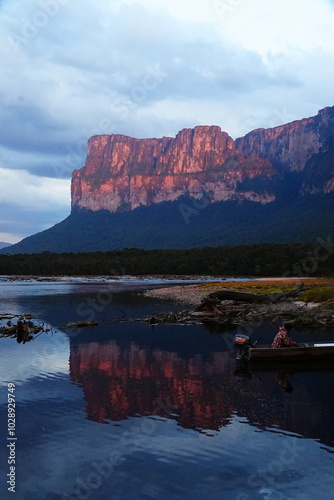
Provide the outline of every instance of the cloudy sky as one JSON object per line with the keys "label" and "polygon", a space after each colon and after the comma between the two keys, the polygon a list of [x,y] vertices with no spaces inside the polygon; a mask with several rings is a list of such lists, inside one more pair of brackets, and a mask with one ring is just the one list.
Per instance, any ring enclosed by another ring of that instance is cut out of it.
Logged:
{"label": "cloudy sky", "polygon": [[0,0],[0,42],[1,60],[0,97],[1,101],[0,162],[1,189],[0,208],[0,241],[16,242],[24,237],[43,230],[64,219],[70,212],[70,180],[72,171],[83,166],[87,140],[91,135],[119,133],[142,138],[146,137],[175,136],[180,129],[201,124],[218,125],[235,138],[259,127],[270,127],[317,114],[318,109],[334,105],[334,0],[35,0]]}

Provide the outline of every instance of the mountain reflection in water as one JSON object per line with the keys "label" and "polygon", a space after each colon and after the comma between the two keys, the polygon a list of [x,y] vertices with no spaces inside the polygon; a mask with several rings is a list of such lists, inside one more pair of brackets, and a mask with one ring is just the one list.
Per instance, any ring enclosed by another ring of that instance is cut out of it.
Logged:
{"label": "mountain reflection in water", "polygon": [[[327,445],[334,446],[334,435],[332,429],[333,401],[327,396],[334,390],[334,373],[301,374],[290,376],[283,372],[254,374],[248,379],[234,376],[235,361],[229,352],[223,351],[203,355],[199,354],[186,358],[172,351],[166,351],[156,348],[141,347],[133,341],[125,345],[113,340],[101,343],[97,342],[80,343],[72,340],[70,354],[70,372],[72,380],[81,386],[84,392],[85,406],[88,418],[97,422],[120,421],[128,417],[154,415],[174,419],[184,428],[195,429],[201,432],[211,430],[216,431],[230,423],[234,415],[247,418],[250,423],[263,430],[270,428],[276,432],[283,431],[293,432],[304,436],[317,438]],[[286,393],[282,388],[281,378],[287,376],[294,389],[292,393]]]}
{"label": "mountain reflection in water", "polygon": [[[233,343],[234,331],[223,332],[213,325],[163,325],[153,328],[139,321],[113,322],[109,320],[124,311],[127,319],[136,319],[160,311],[180,311],[186,306],[147,297],[135,291],[132,281],[118,286],[95,283],[2,283],[1,311],[17,315],[27,312],[52,329],[47,333],[43,332],[24,344],[11,337],[1,338],[1,360],[0,423],[3,430],[0,450],[1,484],[6,485],[7,476],[7,382],[15,383],[17,418],[17,491],[15,497],[19,500],[71,500],[80,498],[102,500],[203,500],[252,500],[281,499],[307,500],[332,498],[334,484],[333,473],[334,430],[332,424],[333,408],[334,369],[295,373],[288,367],[243,375],[235,373],[236,364]],[[92,309],[95,304],[94,317],[99,325],[92,329],[64,330],[59,326],[75,320],[88,319]],[[264,323],[252,332],[254,340],[260,337],[264,343],[271,341],[278,326]],[[96,300],[110,296],[112,300],[102,308]],[[3,486],[0,500],[13,497]],[[301,341],[311,340],[315,335],[303,333]],[[287,383],[294,389],[286,392]]]}

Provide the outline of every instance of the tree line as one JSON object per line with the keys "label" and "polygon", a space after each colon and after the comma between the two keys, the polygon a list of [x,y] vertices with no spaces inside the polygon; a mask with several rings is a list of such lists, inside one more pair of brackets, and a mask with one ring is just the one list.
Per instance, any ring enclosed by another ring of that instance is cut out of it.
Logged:
{"label": "tree line", "polygon": [[66,275],[70,276],[97,275],[117,276],[128,275],[135,275],[139,276],[148,275],[209,275],[227,277],[236,276],[252,276],[256,277],[275,276],[334,276],[334,247],[328,242],[323,241],[316,245],[306,244],[265,244],[223,247],[214,247],[164,250],[145,250],[134,248],[103,252],[59,253],[44,252],[35,254],[0,255],[0,275],[29,275],[52,276]]}

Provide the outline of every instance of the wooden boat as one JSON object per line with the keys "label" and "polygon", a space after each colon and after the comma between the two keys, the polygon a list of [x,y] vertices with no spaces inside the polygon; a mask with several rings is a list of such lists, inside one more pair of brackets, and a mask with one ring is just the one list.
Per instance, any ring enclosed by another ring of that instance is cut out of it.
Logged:
{"label": "wooden boat", "polygon": [[313,362],[316,360],[334,360],[334,342],[332,343],[325,342],[321,343],[307,342],[309,343],[300,343],[295,347],[291,347],[273,348],[269,345],[261,345],[251,346],[245,349],[245,351],[243,355],[251,361],[272,361],[276,363],[281,362],[293,361],[304,362]]}
{"label": "wooden boat", "polygon": [[312,342],[298,343],[298,346],[294,347],[289,347],[273,348],[269,345],[253,345],[249,337],[242,335],[235,335],[235,344],[238,348],[237,359],[246,359],[252,362],[269,362],[271,361],[275,363],[285,362],[310,362],[326,360],[334,362],[334,342]]}

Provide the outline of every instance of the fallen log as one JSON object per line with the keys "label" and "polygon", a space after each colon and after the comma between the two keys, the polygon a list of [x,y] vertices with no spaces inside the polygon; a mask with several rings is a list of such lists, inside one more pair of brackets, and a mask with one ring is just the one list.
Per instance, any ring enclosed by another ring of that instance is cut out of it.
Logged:
{"label": "fallen log", "polygon": [[298,294],[307,289],[303,282],[299,287],[293,290],[283,293],[261,294],[255,294],[242,292],[238,292],[231,290],[222,290],[215,292],[211,293],[206,297],[202,299],[202,303],[194,310],[199,311],[210,309],[212,310],[218,304],[222,301],[228,300],[236,302],[251,303],[276,303],[281,300],[283,300],[297,296]]}

